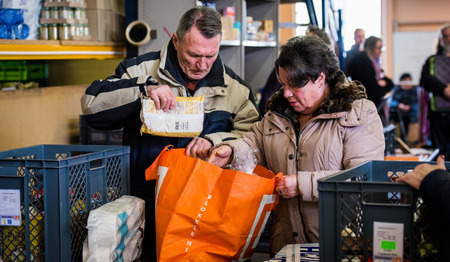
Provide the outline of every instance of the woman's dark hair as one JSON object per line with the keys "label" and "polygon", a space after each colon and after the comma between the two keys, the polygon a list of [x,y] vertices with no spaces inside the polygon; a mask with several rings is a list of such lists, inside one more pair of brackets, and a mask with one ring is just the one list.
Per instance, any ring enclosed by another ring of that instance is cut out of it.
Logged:
{"label": "woman's dark hair", "polygon": [[323,71],[325,73],[327,83],[330,88],[334,87],[333,83],[335,83],[336,73],[340,71],[338,59],[333,51],[321,38],[315,35],[310,36],[297,36],[290,39],[281,48],[279,57],[275,62],[277,73],[280,67],[284,69],[286,73],[288,84],[292,86],[303,87],[310,81],[315,81]]}
{"label": "woman's dark hair", "polygon": [[201,6],[203,7],[196,7],[192,8],[185,13],[181,18],[178,25],[176,33],[179,40],[182,41],[185,35],[194,25],[198,28],[202,35],[208,39],[214,37],[219,34],[222,35],[222,26],[221,17],[219,13],[215,10],[209,7]]}

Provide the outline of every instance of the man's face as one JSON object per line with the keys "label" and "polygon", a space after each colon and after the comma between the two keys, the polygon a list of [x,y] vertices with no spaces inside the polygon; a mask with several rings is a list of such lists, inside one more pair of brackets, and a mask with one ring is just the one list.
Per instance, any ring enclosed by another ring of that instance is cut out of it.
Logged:
{"label": "man's face", "polygon": [[450,27],[448,27],[446,28],[441,31],[442,35],[442,40],[441,44],[445,47],[443,48],[450,49]]}
{"label": "man's face", "polygon": [[173,40],[177,53],[177,57],[182,70],[189,80],[198,81],[204,78],[209,73],[214,62],[218,56],[221,38],[220,34],[209,39],[203,36],[195,25],[184,35],[184,38],[180,41],[175,33]]}
{"label": "man's face", "polygon": [[355,44],[359,46],[360,45],[365,41],[365,31],[363,30],[356,30],[354,34],[354,38]]}

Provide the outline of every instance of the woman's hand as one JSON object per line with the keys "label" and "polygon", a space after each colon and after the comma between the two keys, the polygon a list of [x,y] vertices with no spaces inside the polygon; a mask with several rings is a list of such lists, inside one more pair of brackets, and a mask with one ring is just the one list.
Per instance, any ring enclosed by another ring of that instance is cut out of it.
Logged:
{"label": "woman's hand", "polygon": [[211,152],[208,162],[217,166],[222,167],[227,164],[230,158],[232,153],[232,149],[230,146],[226,145],[223,145],[216,148]]}
{"label": "woman's hand", "polygon": [[440,155],[437,160],[437,165],[423,164],[416,166],[412,172],[408,173],[403,176],[399,177],[396,181],[406,183],[417,190],[419,190],[421,182],[428,174],[437,169],[442,169],[446,170],[445,165],[445,160],[443,155]]}
{"label": "woman's hand", "polygon": [[276,186],[275,190],[279,193],[280,196],[286,199],[292,198],[296,196],[300,195],[299,189],[298,186],[298,181],[296,173],[291,175],[283,176],[282,178],[278,180]]}

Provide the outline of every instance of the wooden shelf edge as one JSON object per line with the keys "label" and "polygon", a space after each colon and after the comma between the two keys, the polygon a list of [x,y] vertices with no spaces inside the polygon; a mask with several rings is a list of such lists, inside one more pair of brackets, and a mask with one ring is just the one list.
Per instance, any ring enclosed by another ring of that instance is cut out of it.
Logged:
{"label": "wooden shelf edge", "polygon": [[101,46],[124,46],[127,44],[124,42],[110,42],[88,41],[84,41],[62,40],[29,40],[9,39],[0,39],[0,45],[55,45],[68,45],[66,46],[75,45],[84,45],[88,46],[92,45]]}
{"label": "wooden shelf edge", "polygon": [[121,58],[126,58],[126,50],[125,43],[115,42],[80,41],[58,40],[0,40],[0,60],[41,60],[64,59],[98,59]]}

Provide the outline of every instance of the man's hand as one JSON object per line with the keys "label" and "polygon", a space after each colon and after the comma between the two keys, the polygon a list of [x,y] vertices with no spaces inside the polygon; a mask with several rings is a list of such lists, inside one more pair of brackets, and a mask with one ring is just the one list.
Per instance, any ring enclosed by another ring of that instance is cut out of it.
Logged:
{"label": "man's hand", "polygon": [[219,146],[221,147],[216,148],[212,151],[210,156],[208,162],[215,165],[219,167],[223,167],[226,163],[227,164],[230,158],[232,153],[232,149],[230,146],[226,145]]}
{"label": "man's hand", "polygon": [[401,177],[396,180],[397,182],[401,182],[409,184],[409,185],[417,190],[419,190],[421,182],[428,174],[437,169],[442,169],[446,170],[444,156],[442,155],[438,157],[437,161],[437,165],[423,164],[416,166],[412,172],[408,173]]}
{"label": "man's hand", "polygon": [[171,91],[170,87],[166,85],[147,85],[146,88],[148,96],[154,101],[157,110],[161,109],[165,112],[174,109],[176,105],[176,98],[175,94]]}
{"label": "man's hand", "polygon": [[206,161],[209,155],[209,150],[212,148],[213,144],[208,140],[204,138],[198,137],[196,137],[187,145],[186,150],[186,155],[192,157],[201,159]]}

